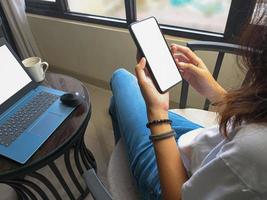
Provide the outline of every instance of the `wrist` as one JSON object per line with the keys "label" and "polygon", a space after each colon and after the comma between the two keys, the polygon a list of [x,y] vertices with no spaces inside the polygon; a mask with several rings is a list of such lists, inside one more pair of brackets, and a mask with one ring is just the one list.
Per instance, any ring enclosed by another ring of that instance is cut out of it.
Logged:
{"label": "wrist", "polygon": [[148,120],[150,121],[164,119],[168,119],[168,110],[162,109],[149,109],[147,110]]}
{"label": "wrist", "polygon": [[[162,109],[148,109],[147,111],[148,117],[148,121],[150,122],[154,120],[156,120],[169,119],[168,114],[168,110]],[[170,131],[171,129],[171,125],[167,123],[162,123],[164,124],[157,124],[150,127],[151,133],[153,135],[161,134],[162,132],[166,131]]]}
{"label": "wrist", "polygon": [[215,103],[220,102],[227,93],[225,89],[220,86],[217,86],[215,90],[217,92],[212,93],[214,94],[212,95],[207,99],[209,99],[211,103]]}
{"label": "wrist", "polygon": [[172,128],[170,124],[157,124],[159,125],[151,126],[150,131],[151,129],[151,134],[154,135],[158,135],[164,133],[162,132],[167,132],[172,130]]}

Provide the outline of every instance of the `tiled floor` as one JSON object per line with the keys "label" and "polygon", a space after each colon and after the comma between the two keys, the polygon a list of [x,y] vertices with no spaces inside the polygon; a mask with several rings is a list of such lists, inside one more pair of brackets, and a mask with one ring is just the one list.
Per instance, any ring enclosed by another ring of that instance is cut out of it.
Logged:
{"label": "tiled floor", "polygon": [[[85,84],[87,87],[91,97],[92,107],[92,113],[90,122],[86,131],[85,140],[87,147],[91,150],[95,157],[97,162],[98,170],[98,175],[104,184],[107,185],[107,180],[106,175],[109,158],[113,149],[114,145],[112,126],[108,113],[109,100],[111,96],[111,92],[88,84]],[[0,193],[1,195],[0,200],[11,200],[16,199],[16,195],[10,188],[6,188],[4,185],[0,185]],[[87,200],[93,199],[88,196],[86,199]],[[64,199],[68,199],[67,196],[62,198]],[[63,162],[61,159],[57,162]],[[48,178],[53,178],[52,176]],[[46,174],[49,176],[49,173]]]}

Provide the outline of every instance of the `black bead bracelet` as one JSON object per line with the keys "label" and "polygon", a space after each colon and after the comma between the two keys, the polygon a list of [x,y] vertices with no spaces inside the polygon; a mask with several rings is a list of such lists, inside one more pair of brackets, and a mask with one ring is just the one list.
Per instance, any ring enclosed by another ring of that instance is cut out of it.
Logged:
{"label": "black bead bracelet", "polygon": [[172,124],[172,120],[168,119],[162,119],[158,120],[154,120],[150,122],[149,121],[146,125],[147,128],[149,128],[154,125],[165,124]]}

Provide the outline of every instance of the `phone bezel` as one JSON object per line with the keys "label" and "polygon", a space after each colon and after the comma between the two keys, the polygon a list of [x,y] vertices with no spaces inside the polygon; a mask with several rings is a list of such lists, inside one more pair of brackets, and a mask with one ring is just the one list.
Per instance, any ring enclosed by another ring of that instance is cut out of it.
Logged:
{"label": "phone bezel", "polygon": [[[129,25],[129,30],[132,37],[136,45],[138,50],[141,54],[142,57],[146,57],[137,38],[136,37],[132,28],[132,26],[136,24],[141,23],[144,21],[151,19],[151,18],[154,19],[160,31],[161,35],[167,46],[170,54],[176,66],[175,58],[174,58],[167,42],[160,28],[159,24],[157,20],[154,16],[151,16],[151,17],[141,20],[137,22],[134,22]],[[156,79],[151,68],[149,64],[149,62],[147,59],[147,68],[150,74],[154,84],[157,89],[161,94],[165,93],[170,90],[170,89],[174,87],[182,81],[182,80],[171,86],[164,91],[162,91],[157,80]],[[177,69],[177,70],[181,77],[182,78],[181,74],[178,68]]]}

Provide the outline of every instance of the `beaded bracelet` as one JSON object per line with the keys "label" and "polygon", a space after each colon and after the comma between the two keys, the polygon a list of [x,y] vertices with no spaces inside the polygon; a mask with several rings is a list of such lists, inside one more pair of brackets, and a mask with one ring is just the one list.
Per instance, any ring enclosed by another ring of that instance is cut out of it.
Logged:
{"label": "beaded bracelet", "polygon": [[175,132],[172,128],[172,130],[168,132],[155,135],[150,135],[149,138],[152,142],[153,140],[153,142],[162,140],[170,138],[174,136],[176,136]]}
{"label": "beaded bracelet", "polygon": [[166,119],[162,119],[158,120],[154,120],[150,122],[149,121],[146,125],[147,128],[149,128],[154,125],[165,124],[172,124],[172,120]]}

